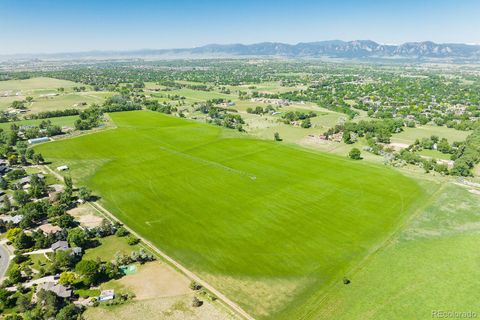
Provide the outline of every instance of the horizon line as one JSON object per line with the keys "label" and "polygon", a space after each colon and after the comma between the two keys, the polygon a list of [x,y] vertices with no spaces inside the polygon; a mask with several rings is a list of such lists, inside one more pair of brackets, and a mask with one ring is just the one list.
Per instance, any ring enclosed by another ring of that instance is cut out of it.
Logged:
{"label": "horizon line", "polygon": [[306,41],[291,43],[293,42],[270,41],[266,41],[247,43],[238,42],[222,43],[209,43],[201,45],[189,47],[152,48],[124,49],[94,49],[74,51],[37,52],[33,52],[29,53],[25,52],[9,53],[0,53],[0,56],[6,57],[4,56],[41,55],[54,55],[69,54],[92,53],[118,53],[122,52],[126,53],[130,52],[147,51],[153,51],[186,50],[218,45],[218,46],[239,45],[250,46],[252,45],[269,43],[274,44],[282,44],[294,46],[301,44],[315,43],[339,41],[347,43],[358,41],[370,41],[379,45],[390,46],[399,46],[412,43],[424,43],[428,42],[440,45],[447,45],[449,44],[475,46],[480,46],[480,43],[447,42],[437,42],[429,40],[417,41],[410,41],[399,43],[384,43],[373,40],[367,39],[344,40],[338,39],[327,40]]}

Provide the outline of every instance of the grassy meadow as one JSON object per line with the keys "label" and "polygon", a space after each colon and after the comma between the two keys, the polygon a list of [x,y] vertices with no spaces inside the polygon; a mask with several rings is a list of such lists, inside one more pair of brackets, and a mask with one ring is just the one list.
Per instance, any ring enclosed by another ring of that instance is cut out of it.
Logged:
{"label": "grassy meadow", "polygon": [[[105,98],[114,94],[109,92],[101,92],[91,91],[88,85],[85,92],[74,92],[73,87],[86,86],[82,84],[70,81],[44,77],[37,77],[23,80],[16,80],[0,81],[0,111],[6,110],[11,105],[13,101],[20,100],[24,100],[28,95],[35,99],[30,103],[26,103],[26,107],[29,109],[28,113],[33,113],[71,108],[76,108],[80,109],[85,108],[90,104],[95,103],[102,103]],[[64,88],[64,92],[59,93],[57,88]]]}
{"label": "grassy meadow", "polygon": [[56,91],[56,89],[62,87],[66,89],[71,88],[75,86],[82,86],[80,84],[70,81],[52,78],[42,77],[33,78],[22,80],[16,80],[0,81],[0,93],[10,91],[16,92],[20,92],[24,94],[30,94],[38,92],[49,91]]}
{"label": "grassy meadow", "polygon": [[480,196],[471,192],[465,188],[450,183],[442,186],[436,185],[437,191],[425,205],[424,209],[401,230],[385,248],[377,253],[354,274],[350,276],[351,284],[347,286],[337,285],[331,288],[327,297],[313,305],[307,312],[319,319],[432,319],[432,311],[436,310],[480,313],[480,303],[477,298],[477,289],[480,285],[480,271],[479,266],[480,254],[477,249],[480,238],[480,214],[478,210],[480,203]]}
{"label": "grassy meadow", "polygon": [[54,125],[65,126],[73,128],[75,120],[78,119],[78,116],[66,116],[64,117],[59,117],[44,119],[19,120],[19,121],[8,122],[0,123],[0,129],[6,130],[10,130],[11,126],[14,124],[19,126],[26,125],[38,125],[43,121],[49,121]]}
{"label": "grassy meadow", "polygon": [[433,135],[435,135],[441,138],[445,138],[451,143],[455,141],[464,141],[467,136],[472,132],[468,131],[462,131],[450,128],[443,126],[425,125],[412,128],[406,128],[401,132],[397,134],[393,135],[391,140],[396,143],[413,144],[416,139],[428,138]]}
{"label": "grassy meadow", "polygon": [[[395,230],[425,197],[422,187],[393,169],[269,141],[251,139],[244,135],[218,127],[166,116],[158,113],[139,111],[110,115],[118,128],[61,141],[46,143],[36,147],[54,167],[66,164],[72,169],[70,173],[78,184],[90,186],[101,199],[102,203],[120,219],[174,258],[213,284],[257,318],[291,319],[311,303],[308,297],[322,295],[332,284],[341,283],[343,276]],[[316,314],[304,318],[317,319]]]}

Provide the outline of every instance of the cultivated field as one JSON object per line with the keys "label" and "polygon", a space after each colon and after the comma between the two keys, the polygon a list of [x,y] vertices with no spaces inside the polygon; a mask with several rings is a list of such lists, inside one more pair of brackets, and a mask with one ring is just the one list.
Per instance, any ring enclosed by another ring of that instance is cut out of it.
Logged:
{"label": "cultivated field", "polygon": [[[220,289],[257,318],[290,319],[313,302],[308,297],[320,297],[331,284],[340,283],[345,275],[391,233],[415,208],[424,198],[423,189],[410,179],[389,168],[351,161],[344,158],[287,146],[270,141],[248,139],[243,135],[216,127],[149,112],[141,111],[110,115],[119,128],[71,139],[39,145],[36,149],[53,162],[52,167],[66,163],[71,169],[71,174],[78,184],[88,185],[101,197],[103,204],[123,221],[170,255]],[[313,313],[305,318],[317,318]]]}

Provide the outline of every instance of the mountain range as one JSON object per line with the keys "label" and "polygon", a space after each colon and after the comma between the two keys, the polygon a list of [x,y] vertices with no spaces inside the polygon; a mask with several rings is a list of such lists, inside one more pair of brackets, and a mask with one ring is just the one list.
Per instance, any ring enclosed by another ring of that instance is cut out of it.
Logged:
{"label": "mountain range", "polygon": [[443,59],[480,60],[480,45],[453,43],[435,43],[430,41],[420,42],[410,42],[399,45],[380,44],[370,40],[360,40],[350,41],[332,40],[326,41],[299,43],[294,45],[276,42],[267,42],[252,44],[212,44],[194,48],[174,49],[146,49],[130,51],[99,51],[44,54],[29,54],[7,55],[0,56],[1,60],[19,60],[32,59],[55,60],[92,59],[120,59],[164,57],[174,58],[179,57],[276,57],[299,58],[316,58],[321,57],[357,59],[372,58],[394,58],[423,59],[438,58]]}

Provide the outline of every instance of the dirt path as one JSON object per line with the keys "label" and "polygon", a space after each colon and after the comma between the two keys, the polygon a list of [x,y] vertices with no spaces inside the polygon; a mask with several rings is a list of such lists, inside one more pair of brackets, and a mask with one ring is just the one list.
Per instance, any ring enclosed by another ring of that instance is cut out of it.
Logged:
{"label": "dirt path", "polygon": [[[253,320],[255,319],[238,305],[197,275],[182,265],[152,244],[152,243],[124,224],[114,215],[100,204],[97,202],[88,202],[88,204],[108,219],[122,223],[127,230],[142,241],[144,244],[170,264],[179,270],[189,278],[200,284],[212,293],[225,304],[242,317],[249,320]],[[61,181],[63,180],[63,177],[46,165],[44,167]]]}

